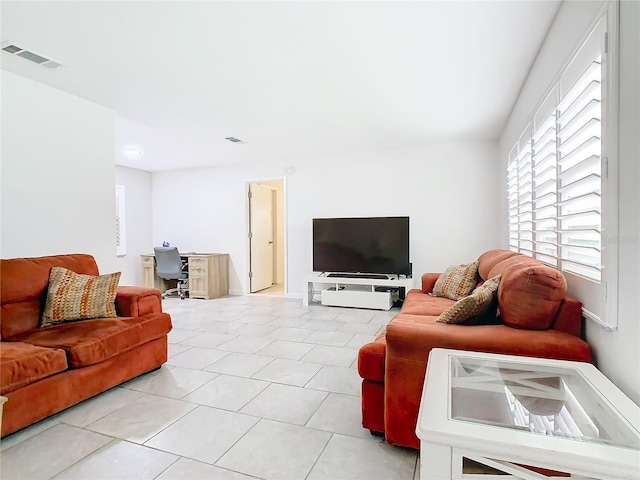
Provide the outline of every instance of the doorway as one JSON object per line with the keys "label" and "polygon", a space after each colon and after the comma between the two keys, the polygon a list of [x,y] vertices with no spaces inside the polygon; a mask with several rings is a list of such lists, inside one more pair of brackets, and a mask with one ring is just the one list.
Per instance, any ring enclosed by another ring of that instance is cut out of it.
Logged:
{"label": "doorway", "polygon": [[251,293],[284,296],[286,280],[285,275],[285,249],[284,180],[271,180],[267,181],[255,181],[247,183],[248,215],[248,286],[247,291]]}

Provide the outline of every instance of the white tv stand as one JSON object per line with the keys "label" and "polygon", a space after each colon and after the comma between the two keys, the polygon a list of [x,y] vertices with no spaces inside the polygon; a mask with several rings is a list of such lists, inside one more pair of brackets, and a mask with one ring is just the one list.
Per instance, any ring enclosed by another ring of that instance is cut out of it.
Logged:
{"label": "white tv stand", "polygon": [[390,292],[376,291],[376,287],[386,287],[391,289],[404,287],[405,293],[413,287],[413,278],[392,278],[382,279],[321,276],[317,274],[305,275],[303,286],[303,305],[308,306],[314,294],[314,284],[322,284],[321,297],[322,305],[389,310],[393,304]]}

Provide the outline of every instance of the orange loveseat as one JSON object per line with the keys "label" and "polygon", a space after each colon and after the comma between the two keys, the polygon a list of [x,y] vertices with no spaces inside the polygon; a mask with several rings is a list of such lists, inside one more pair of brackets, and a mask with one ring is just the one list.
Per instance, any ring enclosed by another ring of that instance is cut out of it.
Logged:
{"label": "orange loveseat", "polygon": [[1,260],[0,393],[9,400],[4,405],[1,436],[5,436],[139,375],[161,366],[167,359],[167,334],[171,329],[171,317],[162,311],[160,291],[154,289],[138,287],[118,287],[116,301],[118,317],[93,319],[65,323],[43,328],[38,327],[43,311],[48,289],[49,275],[52,267],[63,267],[80,274],[98,276],[98,268],[92,255],[73,254],[32,258],[6,259]]}
{"label": "orange loveseat", "polygon": [[566,280],[560,272],[527,256],[506,250],[490,250],[478,257],[480,281],[502,274],[497,294],[499,316],[495,325],[464,325],[436,323],[438,316],[456,302],[448,299],[429,295],[440,274],[428,273],[422,276],[422,288],[409,291],[399,314],[391,320],[385,331],[373,342],[361,347],[358,358],[358,370],[362,379],[362,424],[373,433],[383,433],[388,443],[417,449],[420,445],[415,430],[429,352],[434,348],[444,348],[525,356],[591,362],[591,347],[582,338],[582,306],[580,302],[566,295]]}

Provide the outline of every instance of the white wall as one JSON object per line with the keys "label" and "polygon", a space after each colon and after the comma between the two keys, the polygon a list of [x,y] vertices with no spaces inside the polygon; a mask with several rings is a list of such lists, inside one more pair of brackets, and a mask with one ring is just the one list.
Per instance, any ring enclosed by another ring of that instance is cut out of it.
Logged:
{"label": "white wall", "polygon": [[152,228],[151,181],[151,173],[144,171],[116,165],[115,182],[125,186],[126,234],[126,255],[117,257],[117,269],[122,272],[120,285],[133,285],[142,286],[142,272],[140,255],[153,253]]}
{"label": "white wall", "polygon": [[[290,295],[302,295],[302,277],[312,271],[312,217],[384,216],[410,215],[411,242],[410,253],[416,284],[424,271],[441,271],[449,265],[473,260],[485,250],[496,247],[500,237],[497,228],[499,214],[497,193],[501,178],[496,178],[497,142],[478,142],[434,145],[411,149],[363,153],[331,158],[308,165],[295,165],[295,173],[286,175],[287,290]],[[185,251],[226,252],[231,255],[230,276],[230,291],[237,294],[246,292],[246,211],[245,182],[282,178],[284,171],[279,167],[255,165],[244,167],[220,167],[153,173],[153,243],[160,244],[165,240]]]}
{"label": "white wall", "polygon": [[94,255],[101,273],[116,271],[114,166],[114,114],[112,110],[2,70],[1,77],[2,107],[1,146],[1,254],[3,258],[26,257],[70,253],[87,253]]}
{"label": "white wall", "polygon": [[[640,404],[640,351],[637,347],[640,341],[639,268],[640,260],[639,256],[640,182],[638,167],[640,156],[639,136],[640,128],[639,72],[640,44],[640,4],[635,1],[622,1],[620,5],[620,81],[619,214],[619,236],[625,240],[619,244],[619,279],[618,330],[609,332],[587,319],[586,339],[593,347],[599,369],[633,400]],[[500,179],[501,225],[501,246],[507,245],[505,169],[509,151],[524,127],[526,121],[570,55],[579,45],[602,3],[587,1],[572,1],[563,3],[506,125],[500,140],[500,167],[498,173]]]}
{"label": "white wall", "polygon": [[633,400],[640,405],[640,309],[640,201],[640,32],[640,4],[636,1],[622,1],[620,7],[620,72],[619,173],[619,277],[618,331],[607,332],[592,324],[587,324],[587,339],[595,349],[599,368]]}

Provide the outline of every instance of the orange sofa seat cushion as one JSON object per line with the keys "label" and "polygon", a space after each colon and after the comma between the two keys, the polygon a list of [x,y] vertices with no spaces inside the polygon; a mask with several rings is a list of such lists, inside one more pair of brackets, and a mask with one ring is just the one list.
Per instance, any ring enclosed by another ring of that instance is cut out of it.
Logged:
{"label": "orange sofa seat cushion", "polygon": [[87,320],[63,324],[45,328],[32,330],[11,337],[10,341],[19,341],[42,347],[57,348],[63,349],[67,355],[69,365],[74,368],[92,365],[103,361],[155,339],[165,336],[171,329],[171,322],[169,314],[161,313],[147,315],[140,317],[125,317]]}
{"label": "orange sofa seat cushion", "polygon": [[0,393],[3,394],[63,371],[67,369],[67,359],[64,351],[59,349],[38,347],[27,343],[15,342],[1,342],[0,347]]}
{"label": "orange sofa seat cushion", "polygon": [[362,346],[359,351],[358,358],[358,371],[361,378],[378,382],[384,382],[385,361],[386,349],[386,340],[384,332],[377,337],[375,341]]}
{"label": "orange sofa seat cushion", "polygon": [[435,297],[424,293],[420,290],[414,289],[407,292],[401,311],[402,313],[414,315],[438,316],[456,303],[457,301],[442,297]]}

